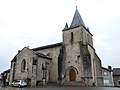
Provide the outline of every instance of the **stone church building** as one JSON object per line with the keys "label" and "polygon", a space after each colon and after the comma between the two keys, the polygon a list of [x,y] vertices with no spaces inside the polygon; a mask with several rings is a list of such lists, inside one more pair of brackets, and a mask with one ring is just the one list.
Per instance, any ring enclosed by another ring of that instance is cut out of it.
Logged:
{"label": "stone church building", "polygon": [[65,28],[62,31],[63,42],[58,43],[30,49],[28,47],[24,47],[23,49],[18,51],[18,52],[12,60],[11,63],[10,78],[10,83],[9,81],[10,86],[11,84],[14,80],[20,79],[23,79],[27,81],[28,85],[33,86],[48,84],[54,84],[71,85],[90,86],[102,86],[103,84],[102,74],[101,61],[99,57],[97,55],[93,46],[93,36],[90,32],[88,28],[86,28],[81,16],[77,8],[76,9],[71,25],[70,24],[69,28],[66,22]]}

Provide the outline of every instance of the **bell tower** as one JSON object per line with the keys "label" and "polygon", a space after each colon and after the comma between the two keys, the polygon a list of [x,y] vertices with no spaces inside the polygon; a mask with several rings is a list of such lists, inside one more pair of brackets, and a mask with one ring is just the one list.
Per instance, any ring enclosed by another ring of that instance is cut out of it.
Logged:
{"label": "bell tower", "polygon": [[74,15],[73,18],[72,22],[69,28],[67,23],[66,22],[65,28],[63,30],[63,43],[66,44],[73,42],[75,42],[82,41],[85,45],[87,43],[88,44],[92,46],[93,46],[92,34],[90,33],[89,28],[86,28],[82,18],[77,8],[77,7],[76,5],[76,10]]}
{"label": "bell tower", "polygon": [[63,38],[64,54],[64,65],[65,63],[64,67],[65,67],[64,71],[63,71],[66,77],[67,82],[68,81],[73,81],[71,80],[78,81],[84,81],[84,85],[86,83],[88,86],[92,81],[92,70],[91,59],[91,55],[88,49],[88,45],[93,46],[92,38],[92,34],[90,33],[89,29],[86,28],[82,18],[77,8],[76,6],[76,10],[75,13],[73,17],[72,24],[71,22],[70,28],[66,22],[66,24],[64,29],[63,30]]}

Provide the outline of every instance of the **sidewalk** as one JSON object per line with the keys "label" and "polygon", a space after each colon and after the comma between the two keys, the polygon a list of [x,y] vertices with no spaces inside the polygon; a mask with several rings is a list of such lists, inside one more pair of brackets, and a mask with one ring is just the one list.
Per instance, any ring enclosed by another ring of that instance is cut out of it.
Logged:
{"label": "sidewalk", "polygon": [[21,90],[19,88],[7,87],[3,87],[5,88],[0,87],[0,90]]}

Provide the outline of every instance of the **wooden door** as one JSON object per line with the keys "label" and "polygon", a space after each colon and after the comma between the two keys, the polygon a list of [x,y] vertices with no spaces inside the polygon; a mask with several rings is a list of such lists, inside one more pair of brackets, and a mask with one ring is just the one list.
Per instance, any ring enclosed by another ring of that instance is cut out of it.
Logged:
{"label": "wooden door", "polygon": [[71,69],[69,73],[70,82],[71,81],[76,81],[76,74],[74,69]]}

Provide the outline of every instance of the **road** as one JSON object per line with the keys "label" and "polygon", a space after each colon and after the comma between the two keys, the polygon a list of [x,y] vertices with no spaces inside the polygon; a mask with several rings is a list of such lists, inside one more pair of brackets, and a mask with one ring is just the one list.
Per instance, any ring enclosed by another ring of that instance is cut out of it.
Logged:
{"label": "road", "polygon": [[120,90],[120,88],[116,87],[85,87],[71,86],[43,86],[45,87],[41,86],[43,87],[29,87],[23,88],[9,87],[1,89],[3,90]]}

